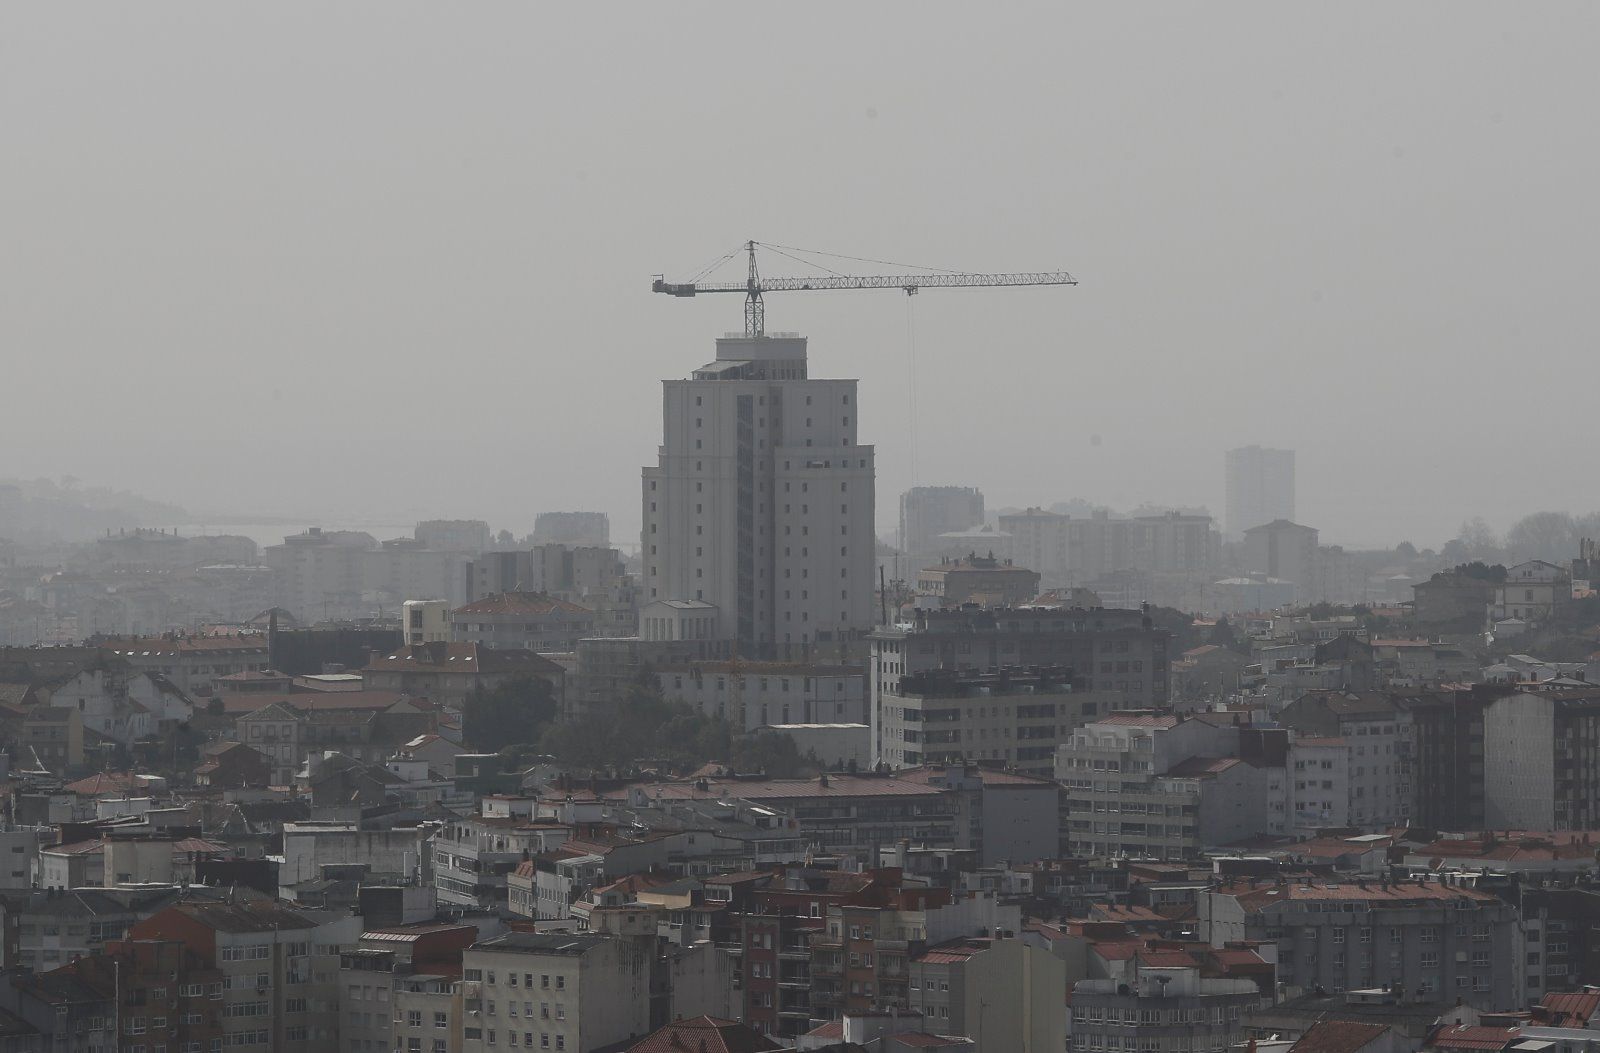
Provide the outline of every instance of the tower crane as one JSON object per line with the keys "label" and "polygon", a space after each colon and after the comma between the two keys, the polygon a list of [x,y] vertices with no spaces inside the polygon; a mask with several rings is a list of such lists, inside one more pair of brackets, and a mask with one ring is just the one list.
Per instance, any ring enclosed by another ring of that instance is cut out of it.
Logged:
{"label": "tower crane", "polygon": [[[759,273],[756,250],[761,243],[749,240],[741,248],[748,254],[748,276],[744,282],[716,283],[697,282],[671,283],[658,275],[653,282],[651,291],[678,297],[690,297],[710,293],[744,293],[745,337],[761,337],[764,333],[764,293],[776,291],[816,291],[858,289],[901,289],[910,296],[923,288],[1076,285],[1077,281],[1066,271],[999,273],[969,273],[935,270],[920,274],[854,276],[836,272],[808,277],[764,277]],[[780,251],[785,247],[768,244],[764,247]],[[732,257],[736,251],[720,259],[713,267]]]}

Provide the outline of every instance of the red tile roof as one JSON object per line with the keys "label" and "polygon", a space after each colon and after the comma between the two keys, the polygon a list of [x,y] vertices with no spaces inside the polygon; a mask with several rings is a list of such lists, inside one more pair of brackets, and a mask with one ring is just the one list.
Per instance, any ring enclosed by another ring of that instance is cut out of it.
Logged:
{"label": "red tile roof", "polygon": [[383,710],[408,697],[399,691],[357,691],[276,693],[269,692],[222,695],[224,713],[237,716],[256,712],[274,704],[281,704],[300,712],[348,710]]}
{"label": "red tile roof", "polygon": [[1171,777],[1184,778],[1203,778],[1218,775],[1244,762],[1240,758],[1230,757],[1216,758],[1212,757],[1194,756],[1171,766],[1166,774]]}
{"label": "red tile roof", "polygon": [[1174,727],[1181,722],[1180,718],[1172,714],[1157,714],[1136,711],[1110,712],[1091,723],[1140,727],[1161,728],[1165,729]]}
{"label": "red tile roof", "polygon": [[103,649],[114,655],[127,657],[166,656],[201,653],[240,652],[265,654],[267,650],[267,637],[265,633],[233,635],[188,636],[171,639],[162,637],[152,638],[114,638],[104,642]]}
{"label": "red tile roof", "polygon": [[1323,1020],[1312,1025],[1290,1048],[1289,1053],[1355,1053],[1381,1036],[1387,1029],[1384,1025],[1342,1020]]}
{"label": "red tile roof", "polygon": [[1501,1050],[1519,1037],[1519,1028],[1499,1028],[1465,1025],[1455,1025],[1440,1030],[1428,1043],[1429,1048],[1477,1051],[1496,1051]]}
{"label": "red tile roof", "polygon": [[746,1024],[708,1016],[702,1016],[669,1023],[625,1049],[627,1053],[760,1053],[782,1049],[779,1045]]}
{"label": "red tile roof", "polygon": [[1153,968],[1198,968],[1200,963],[1188,952],[1176,949],[1154,948],[1146,948],[1138,951],[1137,958],[1140,965]]}
{"label": "red tile roof", "polygon": [[493,649],[468,642],[440,642],[404,646],[388,654],[375,653],[362,673],[409,672],[428,672],[547,675],[564,674],[563,667],[532,651],[508,648]]}
{"label": "red tile roof", "polygon": [[120,794],[145,790],[150,782],[133,773],[127,772],[109,773],[103,772],[68,784],[63,788],[66,792],[82,796],[110,793]]}
{"label": "red tile roof", "polygon": [[[1572,992],[1548,992],[1541,1001],[1536,1012],[1548,1021],[1547,1026],[1584,1027],[1600,1008],[1600,991],[1594,990]],[[1564,1019],[1557,1021],[1556,1014],[1564,1014]]]}
{"label": "red tile roof", "polygon": [[559,612],[593,616],[593,611],[580,605],[542,593],[528,592],[507,592],[489,596],[455,609],[453,614],[475,614],[492,615],[505,614],[528,615],[549,614]]}
{"label": "red tile roof", "polygon": [[1490,831],[1471,838],[1448,838],[1435,841],[1417,850],[1412,855],[1443,859],[1491,859],[1501,861],[1520,861],[1593,860],[1596,850],[1600,848],[1600,833],[1585,831],[1566,831],[1543,833],[1532,833],[1509,831],[1498,833]]}
{"label": "red tile roof", "polygon": [[1255,912],[1292,902],[1317,902],[1340,901],[1365,902],[1381,907],[1428,901],[1464,899],[1487,903],[1495,901],[1495,896],[1479,889],[1435,882],[1390,882],[1386,885],[1376,880],[1328,882],[1290,876],[1282,885],[1261,881],[1254,888],[1245,880],[1236,880],[1215,890],[1216,894],[1233,896],[1247,912]]}

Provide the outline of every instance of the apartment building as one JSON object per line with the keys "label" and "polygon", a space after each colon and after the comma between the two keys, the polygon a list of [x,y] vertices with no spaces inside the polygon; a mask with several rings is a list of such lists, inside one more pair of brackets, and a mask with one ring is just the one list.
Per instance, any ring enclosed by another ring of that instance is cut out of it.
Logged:
{"label": "apartment building", "polygon": [[468,908],[499,909],[508,903],[508,877],[530,856],[555,851],[572,836],[572,827],[552,821],[527,818],[476,816],[441,825],[429,843],[440,904],[458,909]]}
{"label": "apartment building", "polygon": [[1568,606],[1573,598],[1571,574],[1562,568],[1542,560],[1529,560],[1507,567],[1505,580],[1495,586],[1489,616],[1492,623],[1508,619],[1518,619],[1533,624],[1540,624]]}
{"label": "apartment building", "polygon": [[1295,451],[1250,445],[1228,451],[1225,456],[1225,506],[1226,530],[1231,540],[1238,540],[1250,529],[1277,519],[1292,520],[1295,514]]}
{"label": "apartment building", "polygon": [[561,666],[531,651],[519,649],[496,649],[469,642],[451,642],[404,646],[393,651],[373,653],[368,664],[361,672],[368,689],[379,691],[392,691],[426,698],[443,705],[459,708],[477,691],[489,690],[511,681],[522,679],[541,679],[550,682],[559,700],[565,690],[565,672]]}
{"label": "apartment building", "polygon": [[452,631],[450,614],[451,606],[448,601],[440,599],[428,599],[424,600],[408,599],[402,604],[402,621],[405,645],[415,645],[450,642]]}
{"label": "apartment building", "polygon": [[64,969],[88,985],[113,992],[120,1035],[118,1049],[136,1049],[139,1045],[176,1051],[199,1051],[221,1048],[229,1035],[223,1027],[229,1007],[225,1000],[226,977],[221,968],[179,940],[129,939],[109,942],[103,953],[73,961]]}
{"label": "apartment building", "polygon": [[909,1009],[911,1005],[911,962],[931,946],[975,932],[1018,931],[1021,916],[1017,906],[1003,906],[992,893],[959,894],[943,888],[920,888],[900,883],[897,871],[882,872],[886,878],[846,901],[826,906],[824,931],[811,938],[811,1007],[814,1018],[833,1019],[881,1008]]}
{"label": "apartment building", "polygon": [[1329,992],[1386,987],[1413,993],[1430,1002],[1456,998],[1476,1008],[1487,1009],[1523,1004],[1524,986],[1516,908],[1484,890],[1435,879],[1398,882],[1365,878],[1334,881],[1324,877],[1286,875],[1277,879],[1235,880],[1198,894],[1198,935],[1216,948],[1238,939],[1277,942],[1279,983],[1308,992],[1319,987]]}
{"label": "apartment building", "polygon": [[486,522],[481,520],[425,520],[417,523],[414,529],[414,539],[424,547],[433,550],[473,555],[488,551],[492,542],[490,528]]}
{"label": "apartment building", "polygon": [[1076,855],[1109,855],[1178,860],[1197,854],[1201,849],[1226,844],[1267,832],[1272,825],[1269,758],[1255,754],[1236,726],[1156,712],[1125,711],[1111,714],[1082,726],[1056,753],[1056,776],[1065,788],[1064,821],[1069,848]]}
{"label": "apartment building", "polygon": [[3,938],[0,942],[0,965],[45,972],[104,950],[108,942],[123,938],[134,923],[171,904],[175,897],[171,890],[142,890],[54,888],[0,894],[0,915],[3,919]]}
{"label": "apartment building", "polygon": [[678,662],[654,667],[654,675],[665,699],[685,703],[705,715],[725,718],[747,731],[774,724],[867,723],[867,677],[863,667],[821,663],[710,661],[706,662]]}
{"label": "apartment building", "polygon": [[[204,970],[207,996],[221,988],[220,1040],[224,1049],[258,1048],[276,1053],[311,1053],[339,1041],[339,951],[359,937],[361,919],[355,915],[294,910],[265,899],[233,902],[183,902],[133,925],[128,939],[181,943],[194,957],[197,969]],[[168,995],[191,998],[200,979],[187,979],[181,972]]]}
{"label": "apartment building", "polygon": [[984,496],[978,488],[957,486],[918,486],[901,493],[899,504],[898,546],[902,552],[916,559],[925,557],[940,548],[939,535],[980,527],[985,521]]}
{"label": "apartment building", "polygon": [[607,513],[584,511],[551,511],[537,514],[531,539],[535,546],[555,543],[576,546],[609,546],[609,518]]}
{"label": "apartment building", "polygon": [[1295,602],[1306,603],[1321,597],[1318,567],[1319,534],[1317,530],[1280,518],[1244,530],[1243,554],[1245,569],[1250,573],[1295,584]]}
{"label": "apartment building", "polygon": [[267,637],[264,633],[243,634],[184,636],[174,634],[158,637],[113,639],[104,645],[103,650],[109,657],[119,658],[138,671],[158,674],[189,698],[208,697],[215,693],[214,680],[233,674],[266,670],[270,664]]}
{"label": "apartment building", "polygon": [[882,736],[891,699],[910,693],[904,679],[938,670],[984,673],[1004,668],[1037,667],[1071,670],[1070,690],[1114,694],[1122,708],[1165,705],[1169,690],[1169,634],[1153,627],[1139,611],[1044,608],[915,610],[907,622],[879,628],[871,634],[870,684],[875,755],[883,759],[887,743]]}
{"label": "apartment building", "polygon": [[865,633],[875,622],[874,448],[858,444],[859,405],[856,380],[809,379],[806,341],[798,336],[771,336],[719,338],[714,361],[695,371],[690,379],[664,381],[663,437],[657,466],[642,469],[642,600],[699,600],[715,604],[722,619],[719,635],[737,641],[739,653],[755,658],[803,657],[815,648],[835,646]]}
{"label": "apartment building", "polygon": [[[868,862],[879,847],[905,840],[936,845],[967,844],[971,831],[956,828],[961,809],[955,790],[874,774],[849,775],[833,774],[811,779],[706,779],[691,783],[669,782],[650,784],[641,791],[654,801],[695,800],[724,795],[776,812],[793,824],[788,828],[822,851],[848,854]],[[773,840],[781,842],[794,834],[786,832]]]}
{"label": "apartment building", "polygon": [[1600,687],[1541,687],[1495,698],[1483,708],[1485,822],[1490,828],[1539,831],[1600,828],[1600,787],[1594,776],[1600,765]]}
{"label": "apartment building", "polygon": [[1485,829],[1485,764],[1484,709],[1495,696],[1510,693],[1510,689],[1480,687],[1467,690],[1443,690],[1405,696],[1401,701],[1411,718],[1413,741],[1413,820],[1426,829],[1461,831]]}
{"label": "apartment building", "polygon": [[371,929],[361,933],[358,944],[339,953],[340,1053],[459,1053],[465,1020],[459,985],[463,950],[477,938],[478,930],[471,925],[431,924]]}
{"label": "apartment building", "polygon": [[1003,667],[996,671],[969,669],[933,669],[899,678],[899,694],[890,695],[880,709],[881,723],[874,736],[881,746],[877,759],[893,768],[996,760],[1025,773],[1051,776],[1057,747],[1088,720],[1120,706],[1122,697],[1114,692],[1073,690],[1081,680],[1070,667],[1051,667]]}
{"label": "apartment building", "polygon": [[1067,987],[1067,963],[1043,948],[1030,945],[1003,930],[1000,936],[964,937],[932,945],[910,961],[909,1009],[921,1013],[932,1033],[962,1035],[971,1038],[979,1049],[995,1049],[1028,1053],[1058,1053],[1066,1047],[1067,1015],[1061,994]]}
{"label": "apartment building", "polygon": [[1028,603],[1039,594],[1040,573],[996,556],[971,553],[961,558],[945,559],[918,571],[916,582],[917,596],[932,606],[957,607],[970,603],[986,606],[1010,607]]}
{"label": "apartment building", "polygon": [[[262,563],[279,574],[279,606],[286,608],[305,625],[325,620],[362,616],[366,609],[361,595],[366,585],[366,555],[378,547],[376,539],[369,533],[349,531],[325,531],[318,527],[311,527],[299,534],[286,536],[281,544],[262,549]],[[427,595],[413,592],[406,598]]]}
{"label": "apartment building", "polygon": [[1132,957],[1130,974],[1125,978],[1079,980],[1071,990],[1069,1053],[1099,1053],[1113,1049],[1160,1050],[1169,1053],[1222,1053],[1242,1040],[1242,1017],[1263,1002],[1262,992],[1253,980],[1205,975],[1197,961],[1184,950],[1141,950]]}
{"label": "apartment building", "polygon": [[591,934],[510,932],[472,945],[463,954],[462,992],[465,1017],[462,1053],[495,1053],[513,1047],[561,1053],[583,1053],[650,1032],[651,942]]}
{"label": "apartment building", "polygon": [[[1372,829],[1409,823],[1413,808],[1412,765],[1413,728],[1410,711],[1388,695],[1374,692],[1317,691],[1306,693],[1280,710],[1278,722],[1298,733],[1291,747],[1297,782],[1306,781],[1309,797],[1321,802],[1329,799],[1328,787],[1310,787],[1313,775],[1304,765],[1316,761],[1316,772],[1332,771],[1322,763],[1331,759],[1326,753],[1342,740],[1345,755],[1335,766],[1345,773],[1342,804],[1332,805],[1342,815],[1338,823],[1318,822],[1313,814],[1322,809],[1304,808],[1308,826],[1349,825]],[[1302,734],[1309,744],[1300,746]]]}
{"label": "apartment building", "polygon": [[506,592],[487,596],[453,610],[451,614],[452,632],[454,640],[493,649],[517,649],[539,653],[567,653],[576,650],[578,641],[595,633],[595,614],[590,608],[541,592]]}

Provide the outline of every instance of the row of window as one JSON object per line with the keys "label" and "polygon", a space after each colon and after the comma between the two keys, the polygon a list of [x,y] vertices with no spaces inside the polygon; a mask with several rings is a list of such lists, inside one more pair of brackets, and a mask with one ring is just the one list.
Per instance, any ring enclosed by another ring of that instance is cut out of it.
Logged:
{"label": "row of window", "polygon": [[[465,1028],[463,1037],[468,1040],[481,1040],[490,1045],[497,1045],[498,1035],[496,1029]],[[566,1049],[566,1037],[562,1035],[552,1036],[541,1032],[536,1048],[562,1050]],[[525,1031],[521,1036],[520,1045],[527,1048],[535,1048],[534,1033]],[[519,1047],[518,1033],[511,1031],[505,1031],[506,1044],[511,1047]],[[420,1043],[414,1039],[408,1044],[407,1053],[420,1053]],[[443,1040],[435,1040],[435,1053],[444,1053],[445,1047]]]}
{"label": "row of window", "polygon": [[[497,984],[497,970],[466,969],[463,974],[465,980],[485,983],[491,985]],[[542,989],[566,989],[566,975],[540,974],[538,986]],[[514,988],[519,987],[519,974],[515,972],[506,972],[506,986]],[[534,987],[534,973],[521,973],[521,986],[530,989]]]}

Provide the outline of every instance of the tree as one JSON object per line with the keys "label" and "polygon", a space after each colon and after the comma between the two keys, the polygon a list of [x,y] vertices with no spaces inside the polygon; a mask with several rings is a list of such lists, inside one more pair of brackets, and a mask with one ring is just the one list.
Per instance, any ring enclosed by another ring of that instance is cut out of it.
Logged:
{"label": "tree", "polygon": [[1490,566],[1481,561],[1474,561],[1469,563],[1462,564],[1453,568],[1453,572],[1461,576],[1496,583],[1504,582],[1506,575],[1506,570],[1505,566],[1497,564]]}
{"label": "tree", "polygon": [[805,764],[791,736],[776,731],[739,736],[728,762],[737,771],[757,771],[779,778],[795,777],[803,772]]}
{"label": "tree", "polygon": [[1503,556],[1501,539],[1482,517],[1475,517],[1469,521],[1463,522],[1458,532],[1458,540],[1468,559],[1478,559],[1486,561],[1497,561]]}
{"label": "tree", "polygon": [[495,687],[477,691],[467,702],[463,710],[463,740],[469,747],[487,752],[498,751],[508,745],[539,742],[546,728],[557,716],[553,688],[547,680],[529,677],[507,681]]}
{"label": "tree", "polygon": [[1534,513],[1519,520],[1507,534],[1505,545],[1508,558],[1516,561],[1538,559],[1550,562],[1559,562],[1576,554],[1577,524],[1567,513],[1546,511]]}

